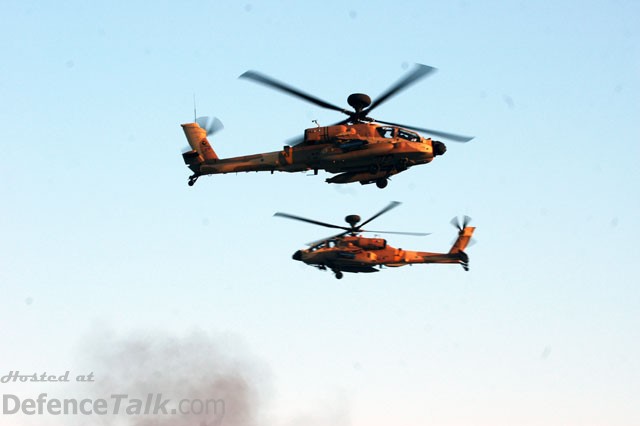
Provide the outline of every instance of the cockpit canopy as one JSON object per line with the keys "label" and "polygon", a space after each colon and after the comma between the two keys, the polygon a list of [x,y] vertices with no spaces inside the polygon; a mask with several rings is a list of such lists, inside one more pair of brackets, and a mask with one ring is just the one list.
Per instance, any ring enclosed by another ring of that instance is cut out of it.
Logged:
{"label": "cockpit canopy", "polygon": [[387,139],[391,139],[395,137],[409,141],[414,142],[419,142],[421,139],[418,134],[404,129],[391,126],[381,126],[377,128],[377,130],[380,136]]}
{"label": "cockpit canopy", "polygon": [[402,129],[398,129],[397,136],[397,137],[413,142],[419,142],[421,137],[417,134],[413,132]]}
{"label": "cockpit canopy", "polygon": [[344,248],[351,248],[358,247],[365,250],[374,250],[386,248],[386,240],[379,238],[368,238],[357,236],[356,237],[334,238],[322,241],[309,248],[309,250],[313,252],[319,249]]}
{"label": "cockpit canopy", "polygon": [[304,141],[298,145],[312,145],[328,143],[332,143],[337,141],[354,140],[364,140],[379,137],[386,139],[399,139],[411,142],[420,142],[423,140],[418,133],[406,129],[388,125],[381,125],[374,123],[357,123],[353,124],[339,124],[330,126],[309,128],[305,130]]}

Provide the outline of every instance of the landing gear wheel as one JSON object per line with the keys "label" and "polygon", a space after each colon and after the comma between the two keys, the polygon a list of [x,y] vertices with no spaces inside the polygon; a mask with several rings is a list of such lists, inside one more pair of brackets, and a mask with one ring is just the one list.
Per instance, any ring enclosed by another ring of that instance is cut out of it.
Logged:
{"label": "landing gear wheel", "polygon": [[376,186],[381,189],[385,188],[388,184],[388,179],[386,178],[381,178],[377,180],[376,181]]}
{"label": "landing gear wheel", "polygon": [[195,175],[189,177],[188,184],[189,186],[193,186],[197,180],[199,176]]}
{"label": "landing gear wheel", "polygon": [[336,271],[335,274],[336,279],[342,279],[343,277],[343,273],[340,271]]}

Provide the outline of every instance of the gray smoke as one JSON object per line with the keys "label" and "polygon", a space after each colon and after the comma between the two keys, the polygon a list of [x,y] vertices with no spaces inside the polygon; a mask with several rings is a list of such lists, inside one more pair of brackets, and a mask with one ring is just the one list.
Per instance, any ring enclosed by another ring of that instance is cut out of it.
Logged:
{"label": "gray smoke", "polygon": [[[162,399],[171,399],[166,408],[169,413],[129,415],[124,412],[125,401],[119,415],[92,416],[92,423],[105,425],[156,426],[259,426],[263,402],[259,396],[267,393],[267,369],[252,357],[239,341],[227,335],[212,335],[199,330],[183,337],[174,337],[162,332],[140,333],[119,337],[110,331],[100,330],[85,339],[81,348],[83,367],[94,372],[95,380],[90,386],[95,398],[106,398],[114,394],[124,394],[144,401],[148,395],[162,395]],[[178,402],[183,400],[196,402],[183,404],[189,413],[171,413],[172,408],[178,410]]]}

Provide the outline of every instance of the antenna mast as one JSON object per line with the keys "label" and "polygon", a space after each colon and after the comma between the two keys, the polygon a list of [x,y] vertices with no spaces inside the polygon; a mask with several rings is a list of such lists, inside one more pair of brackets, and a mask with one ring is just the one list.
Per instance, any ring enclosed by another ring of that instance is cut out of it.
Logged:
{"label": "antenna mast", "polygon": [[194,123],[195,123],[197,119],[196,108],[196,100],[195,91],[193,94],[194,113]]}

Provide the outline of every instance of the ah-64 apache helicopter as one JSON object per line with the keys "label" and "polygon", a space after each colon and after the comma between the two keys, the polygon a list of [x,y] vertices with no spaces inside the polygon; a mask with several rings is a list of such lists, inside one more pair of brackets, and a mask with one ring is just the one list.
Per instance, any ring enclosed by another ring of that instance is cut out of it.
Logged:
{"label": "ah-64 apache helicopter", "polygon": [[191,187],[201,175],[257,171],[270,171],[297,172],[313,170],[315,175],[320,169],[337,175],[325,180],[329,183],[342,183],[359,182],[363,184],[375,183],[380,188],[386,187],[389,177],[414,166],[431,162],[435,156],[442,155],[447,151],[444,143],[420,136],[415,130],[458,142],[467,142],[473,138],[425,128],[403,125],[374,119],[368,116],[370,112],[404,89],[436,70],[429,66],[418,64],[413,70],[384,92],[373,102],[368,95],[360,93],[351,94],[347,100],[353,111],[341,108],[255,71],[248,71],[239,76],[289,94],[324,108],[334,110],[347,115],[346,119],[329,126],[305,129],[304,138],[298,138],[280,151],[229,158],[219,158],[206,138],[223,127],[218,119],[206,119],[182,125],[191,149],[183,153],[183,160],[193,172],[188,182]]}
{"label": "ah-64 apache helicopter", "polygon": [[345,231],[334,236],[311,243],[310,248],[296,251],[291,258],[324,270],[329,269],[333,271],[337,279],[341,279],[344,272],[378,272],[377,266],[398,267],[412,264],[429,263],[437,263],[460,264],[465,271],[469,271],[469,259],[464,250],[469,243],[475,228],[467,226],[471,219],[466,215],[461,223],[456,216],[450,222],[459,229],[458,236],[448,253],[438,253],[414,251],[409,251],[389,246],[384,238],[365,238],[358,234],[368,232],[424,236],[427,233],[376,231],[362,229],[363,227],[381,215],[398,206],[400,202],[393,202],[372,217],[358,225],[361,219],[359,215],[350,215],[345,218],[350,227],[331,224],[284,213],[279,212],[274,215],[326,227],[340,229]]}

